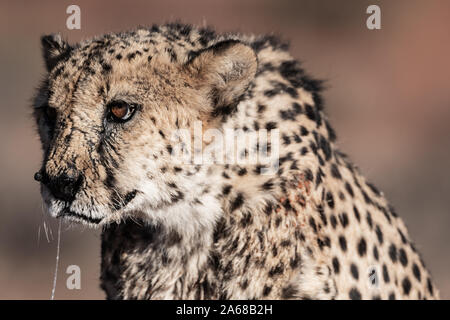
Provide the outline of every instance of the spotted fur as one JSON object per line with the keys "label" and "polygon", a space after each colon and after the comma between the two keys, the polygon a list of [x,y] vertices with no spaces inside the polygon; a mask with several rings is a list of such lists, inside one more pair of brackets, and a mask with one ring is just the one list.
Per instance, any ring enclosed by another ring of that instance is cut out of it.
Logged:
{"label": "spotted fur", "polygon": [[[336,145],[336,136],[323,110],[320,82],[309,77],[288,51],[288,46],[274,37],[247,36],[236,34],[218,35],[214,31],[180,24],[168,24],[116,34],[109,34],[71,46],[56,35],[42,37],[44,56],[48,73],[35,99],[34,112],[43,147],[44,159],[42,168],[35,176],[41,183],[43,200],[51,215],[103,228],[101,285],[109,299],[438,299],[438,293],[401,220],[379,190],[366,180]],[[212,164],[186,164],[170,156],[175,146],[169,137],[179,128],[192,128],[194,121],[202,121],[204,127],[222,131],[226,128],[239,129],[247,133],[263,129],[279,129],[279,167],[273,175],[262,174],[262,165]],[[110,123],[107,118],[108,104],[122,100],[137,107],[132,119],[123,123]]]}

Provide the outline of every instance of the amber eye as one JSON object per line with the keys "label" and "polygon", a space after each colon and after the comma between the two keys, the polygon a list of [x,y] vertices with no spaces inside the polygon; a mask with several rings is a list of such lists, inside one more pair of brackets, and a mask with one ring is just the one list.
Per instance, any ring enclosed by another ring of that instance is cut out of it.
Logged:
{"label": "amber eye", "polygon": [[124,122],[130,119],[131,119],[132,116],[136,108],[136,106],[128,104],[128,103],[120,101],[116,102],[113,102],[108,105],[110,117],[109,115],[109,120],[119,122]]}

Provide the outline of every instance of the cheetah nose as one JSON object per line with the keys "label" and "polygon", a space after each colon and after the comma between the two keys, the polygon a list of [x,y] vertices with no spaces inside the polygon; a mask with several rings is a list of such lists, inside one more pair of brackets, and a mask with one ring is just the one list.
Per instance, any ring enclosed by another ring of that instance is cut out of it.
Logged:
{"label": "cheetah nose", "polygon": [[50,176],[44,171],[40,171],[36,173],[34,178],[48,187],[54,197],[58,199],[63,201],[70,202],[74,200],[76,194],[79,190],[83,181],[83,176],[77,172],[71,174],[63,173],[57,176]]}
{"label": "cheetah nose", "polygon": [[40,182],[44,181],[43,180],[43,176],[42,171],[39,171],[35,173],[34,176],[34,180]]}

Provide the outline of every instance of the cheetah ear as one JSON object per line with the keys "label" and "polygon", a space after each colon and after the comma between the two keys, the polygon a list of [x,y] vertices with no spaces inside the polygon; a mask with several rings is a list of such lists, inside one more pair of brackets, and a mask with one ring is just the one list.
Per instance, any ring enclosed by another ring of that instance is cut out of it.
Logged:
{"label": "cheetah ear", "polygon": [[52,34],[50,35],[46,35],[41,37],[41,41],[43,53],[44,60],[48,71],[51,71],[57,63],[68,56],[72,48],[70,47],[68,43],[63,40],[59,34]]}
{"label": "cheetah ear", "polygon": [[193,58],[186,65],[187,69],[189,73],[196,81],[197,88],[204,92],[214,107],[213,115],[226,114],[233,111],[239,101],[240,97],[245,93],[255,76],[257,68],[257,57],[253,49],[249,46],[237,40],[226,40],[218,43],[210,47],[195,53]]}

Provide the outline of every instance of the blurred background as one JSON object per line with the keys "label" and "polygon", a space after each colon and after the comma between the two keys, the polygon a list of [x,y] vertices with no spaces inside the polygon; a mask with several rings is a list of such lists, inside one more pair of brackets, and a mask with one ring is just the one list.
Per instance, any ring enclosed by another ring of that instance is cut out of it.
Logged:
{"label": "blurred background", "polygon": [[[433,276],[442,298],[450,299],[450,125],[450,1],[313,0],[307,1],[268,0],[118,1],[2,1],[0,5],[0,31],[1,39],[0,62],[0,151],[0,299],[50,299],[56,252],[57,222],[43,214],[38,185],[33,179],[33,174],[40,167],[41,156],[39,143],[31,116],[30,100],[44,72],[39,39],[42,34],[59,32],[71,42],[103,33],[130,29],[136,26],[175,21],[214,26],[218,31],[240,31],[246,33],[275,33],[290,41],[292,53],[314,77],[328,80],[324,95],[328,113],[337,132],[341,149],[349,154],[365,174],[383,190],[406,223]],[[59,275],[55,299],[105,299],[99,287],[100,251],[100,232],[78,227],[63,226]],[[374,3],[381,7],[381,30],[368,30],[366,26],[366,7]],[[81,7],[81,30],[67,30],[66,25],[66,9],[72,3]],[[81,267],[81,290],[66,289],[67,267],[74,264]]]}

